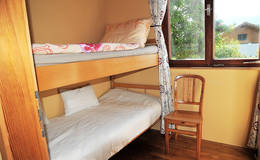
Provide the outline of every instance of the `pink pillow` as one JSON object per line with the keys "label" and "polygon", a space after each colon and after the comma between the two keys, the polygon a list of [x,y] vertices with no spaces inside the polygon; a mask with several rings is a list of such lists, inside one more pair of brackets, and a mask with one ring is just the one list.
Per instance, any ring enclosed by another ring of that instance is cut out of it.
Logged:
{"label": "pink pillow", "polygon": [[105,34],[102,39],[101,42],[110,43],[136,43],[140,45],[142,47],[144,47],[148,37],[150,30],[150,26],[152,23],[152,19],[150,18],[146,18],[148,19],[138,19],[132,20],[125,22],[117,24],[113,24],[107,25],[106,29]]}

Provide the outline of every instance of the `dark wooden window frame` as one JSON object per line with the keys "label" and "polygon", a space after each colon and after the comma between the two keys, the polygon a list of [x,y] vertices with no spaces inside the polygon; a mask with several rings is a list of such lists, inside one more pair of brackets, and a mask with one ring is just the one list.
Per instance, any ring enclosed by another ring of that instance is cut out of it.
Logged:
{"label": "dark wooden window frame", "polygon": [[[216,60],[213,58],[214,52],[214,12],[211,8],[211,16],[205,16],[205,60],[171,60],[170,57],[171,49],[170,45],[171,47],[170,18],[170,5],[168,5],[166,14],[164,18],[163,25],[163,29],[165,40],[167,47],[169,55],[169,63],[171,67],[260,67],[260,64],[253,63],[254,61],[258,61],[260,58],[260,46],[259,49],[259,59],[249,59],[229,60]],[[210,3],[212,9],[213,8],[214,8],[214,0],[205,0],[205,9],[208,3],[209,5]],[[246,62],[253,62],[251,63],[244,63]]]}

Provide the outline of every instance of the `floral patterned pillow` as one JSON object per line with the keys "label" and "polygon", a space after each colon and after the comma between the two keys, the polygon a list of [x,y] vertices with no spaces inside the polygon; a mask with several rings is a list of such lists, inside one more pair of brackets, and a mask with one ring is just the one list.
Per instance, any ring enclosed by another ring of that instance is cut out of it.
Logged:
{"label": "floral patterned pillow", "polygon": [[139,44],[133,43],[129,44],[121,43],[98,43],[94,44],[80,44],[82,51],[82,52],[87,53],[92,52],[96,52],[111,51],[115,51],[128,50],[135,49],[140,47]]}
{"label": "floral patterned pillow", "polygon": [[68,53],[81,53],[82,51],[80,45],[76,44],[65,44],[59,45],[46,43],[44,44],[33,43],[35,44],[32,44],[32,50],[33,54],[51,54]]}

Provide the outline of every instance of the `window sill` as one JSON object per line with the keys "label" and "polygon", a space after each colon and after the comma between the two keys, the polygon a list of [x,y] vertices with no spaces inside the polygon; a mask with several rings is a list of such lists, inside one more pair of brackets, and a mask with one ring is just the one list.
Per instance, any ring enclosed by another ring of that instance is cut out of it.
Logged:
{"label": "window sill", "polygon": [[192,69],[197,70],[195,69],[204,70],[260,70],[260,67],[177,67],[173,66],[175,67],[169,67],[172,69],[178,69],[176,70],[181,69]]}
{"label": "window sill", "polygon": [[245,61],[243,60],[218,60],[210,63],[210,64],[205,61],[173,61],[171,60],[169,61],[170,67],[202,67],[219,68],[229,68],[233,67],[238,68],[254,68],[260,67],[260,61],[258,60]]}

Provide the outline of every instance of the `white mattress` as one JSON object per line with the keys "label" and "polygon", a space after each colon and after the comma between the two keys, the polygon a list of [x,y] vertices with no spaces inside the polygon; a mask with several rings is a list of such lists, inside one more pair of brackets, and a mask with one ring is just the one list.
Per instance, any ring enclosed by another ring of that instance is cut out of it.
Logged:
{"label": "white mattress", "polygon": [[67,116],[51,119],[50,122],[47,126],[47,133],[50,156],[52,160],[105,160],[109,158],[120,150],[132,140],[149,127],[160,117],[161,111],[161,106],[159,101],[160,100],[154,97],[119,89],[112,89],[99,99],[100,105],[91,109],[86,109],[77,113]]}
{"label": "white mattress", "polygon": [[34,59],[36,67],[37,66],[41,66],[50,65],[67,63],[74,62],[86,61],[100,59],[111,58],[128,56],[132,56],[150,54],[155,54],[159,51],[158,50],[157,46],[145,46],[147,47],[130,50],[120,51],[98,52],[88,53],[78,53],[62,54],[44,55],[40,55],[34,54]]}

